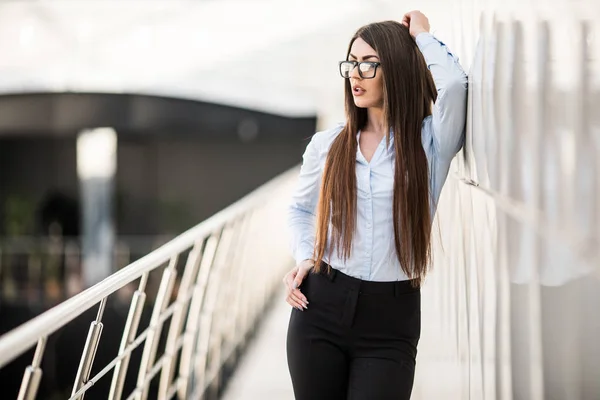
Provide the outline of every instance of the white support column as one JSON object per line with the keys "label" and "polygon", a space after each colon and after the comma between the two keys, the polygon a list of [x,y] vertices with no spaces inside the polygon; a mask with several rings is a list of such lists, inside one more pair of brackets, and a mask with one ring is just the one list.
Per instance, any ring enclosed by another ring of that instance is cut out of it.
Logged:
{"label": "white support column", "polygon": [[113,259],[113,252],[115,237],[113,218],[113,196],[114,178],[116,171],[116,160],[117,138],[116,132],[111,128],[96,128],[80,132],[77,139],[77,168],[81,198],[82,232],[83,253],[82,258],[82,268],[83,282],[88,287],[100,281],[112,273]]}

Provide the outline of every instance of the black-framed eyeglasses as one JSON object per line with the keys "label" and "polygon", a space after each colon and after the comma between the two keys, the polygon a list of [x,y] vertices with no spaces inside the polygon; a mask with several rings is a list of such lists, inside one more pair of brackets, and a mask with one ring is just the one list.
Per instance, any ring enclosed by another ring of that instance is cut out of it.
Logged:
{"label": "black-framed eyeglasses", "polygon": [[379,62],[369,62],[365,61],[361,62],[355,61],[340,61],[339,64],[340,73],[342,77],[347,79],[350,78],[351,73],[354,68],[358,65],[358,71],[361,78],[366,79],[371,79],[375,77],[377,68],[381,65]]}

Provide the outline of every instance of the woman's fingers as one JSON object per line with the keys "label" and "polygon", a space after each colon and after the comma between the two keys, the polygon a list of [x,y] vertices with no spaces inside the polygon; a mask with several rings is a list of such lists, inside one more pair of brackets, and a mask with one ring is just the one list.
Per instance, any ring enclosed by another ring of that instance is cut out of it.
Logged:
{"label": "woman's fingers", "polygon": [[300,301],[296,298],[292,296],[288,295],[286,298],[286,302],[295,308],[302,311],[306,308],[301,301]]}
{"label": "woman's fingers", "polygon": [[308,302],[306,298],[299,289],[296,289],[289,292],[288,295],[293,301],[298,303],[305,308],[308,304]]}
{"label": "woman's fingers", "polygon": [[297,272],[294,278],[294,282],[293,289],[297,288],[301,285],[307,274],[309,269],[305,267],[301,267],[299,268],[298,268]]}
{"label": "woman's fingers", "polygon": [[409,28],[410,34],[415,38],[419,33],[424,32],[429,32],[430,26],[428,18],[421,12],[417,10],[413,10],[406,13],[403,17],[401,23]]}
{"label": "woman's fingers", "polygon": [[286,302],[297,309],[302,310],[307,308],[308,302],[306,298],[299,289],[293,289],[293,279],[290,279],[290,282],[286,284],[286,299],[285,297]]}
{"label": "woman's fingers", "polygon": [[289,304],[297,308],[301,309],[307,308],[308,302],[306,298],[299,289],[293,289],[293,280],[291,285],[290,283],[286,288],[287,295],[286,300]]}
{"label": "woman's fingers", "polygon": [[298,287],[300,286],[306,275],[308,271],[304,268],[295,267],[284,277],[283,282],[286,288],[287,295],[286,296],[286,302],[296,308],[301,310],[306,309],[308,305],[308,301],[307,299]]}
{"label": "woman's fingers", "polygon": [[300,289],[294,289],[292,292],[293,295],[302,302],[306,304],[308,304],[308,301],[306,297],[301,291]]}
{"label": "woman's fingers", "polygon": [[301,310],[305,309],[308,303],[308,302],[304,300],[305,298],[304,297],[298,289],[293,289],[295,290],[289,290],[287,291],[286,302],[291,305]]}
{"label": "woman's fingers", "polygon": [[293,269],[285,275],[282,281],[287,290],[292,290],[292,285],[297,273],[298,268],[296,267]]}
{"label": "woman's fingers", "polygon": [[408,13],[403,16],[401,23],[407,27],[409,27],[410,23],[410,14]]}

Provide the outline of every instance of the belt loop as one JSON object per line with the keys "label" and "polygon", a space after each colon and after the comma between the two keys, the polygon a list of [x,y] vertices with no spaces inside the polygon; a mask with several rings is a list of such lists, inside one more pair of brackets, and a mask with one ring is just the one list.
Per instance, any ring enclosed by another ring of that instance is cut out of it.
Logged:
{"label": "belt loop", "polygon": [[394,295],[395,297],[399,297],[400,295],[400,281],[396,281],[395,283],[394,281]]}

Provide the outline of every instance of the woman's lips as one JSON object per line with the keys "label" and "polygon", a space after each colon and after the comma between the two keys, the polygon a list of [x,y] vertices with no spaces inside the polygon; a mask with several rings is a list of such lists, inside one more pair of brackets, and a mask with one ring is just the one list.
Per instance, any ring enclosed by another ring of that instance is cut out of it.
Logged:
{"label": "woman's lips", "polygon": [[356,86],[352,88],[352,92],[354,96],[359,96],[363,95],[366,91],[361,87],[360,86]]}

